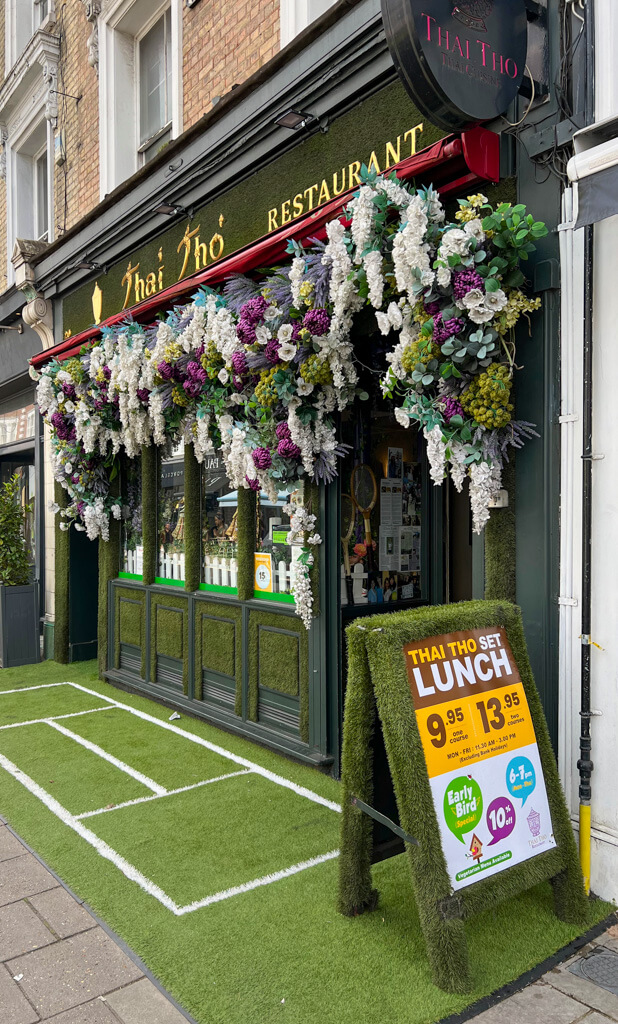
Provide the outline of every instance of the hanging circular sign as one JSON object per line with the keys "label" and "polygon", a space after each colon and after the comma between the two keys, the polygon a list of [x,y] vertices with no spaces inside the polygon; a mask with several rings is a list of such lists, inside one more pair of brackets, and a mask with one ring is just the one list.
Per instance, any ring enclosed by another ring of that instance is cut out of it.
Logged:
{"label": "hanging circular sign", "polygon": [[422,113],[435,125],[451,131],[463,130],[503,114],[517,95],[524,75],[527,50],[527,22],[525,0],[381,0],[386,39],[395,65],[406,89]]}

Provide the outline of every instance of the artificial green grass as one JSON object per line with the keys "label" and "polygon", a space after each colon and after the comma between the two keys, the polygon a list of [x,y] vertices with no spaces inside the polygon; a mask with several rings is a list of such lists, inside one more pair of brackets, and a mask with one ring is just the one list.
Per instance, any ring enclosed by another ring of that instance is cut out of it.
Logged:
{"label": "artificial green grass", "polygon": [[[0,726],[39,719],[48,716],[70,714],[106,706],[104,701],[68,686],[55,686],[32,690],[21,693],[3,693],[2,689],[11,688],[5,686],[4,673],[1,677],[0,702]],[[67,720],[66,727],[72,727],[71,720]],[[71,669],[71,676],[75,674]]]}
{"label": "artificial green grass", "polygon": [[[408,861],[402,856],[374,866],[373,876],[382,896],[377,911],[352,920],[336,913],[337,861],[330,861],[284,880],[176,918],[69,830],[12,777],[2,776],[0,811],[23,837],[98,914],[123,937],[173,995],[202,1024],[270,1024],[284,1018],[292,1024],[359,1024],[425,1024],[459,1011],[482,996],[509,982],[573,939],[580,931],[554,917],[551,889],[547,882],[465,923],[474,988],[464,996],[446,994],[433,986],[412,892]],[[176,725],[245,757],[332,800],[341,801],[341,786],[329,777],[184,716]],[[167,722],[169,710],[138,696],[128,695],[97,680],[94,662],[65,667],[49,664],[0,672],[0,689],[63,680],[67,678]],[[590,904],[589,925],[605,917],[612,908],[601,902]],[[198,852],[192,860],[195,880],[200,882],[209,864]],[[105,818],[110,822],[125,810],[86,820],[95,832]],[[161,740],[161,762],[180,761]],[[331,814],[337,824],[338,815],[311,803],[307,806],[318,817]],[[209,840],[222,863],[231,852]],[[168,804],[171,823],[175,797],[140,806]],[[84,717],[66,721],[67,728],[83,729]],[[250,855],[253,840],[240,851],[232,851],[233,856]],[[198,819],[199,828],[216,827],[216,822]],[[277,801],[282,788],[272,785],[272,800]],[[248,812],[260,817],[262,800]],[[288,829],[301,822],[294,811]],[[5,737],[12,729],[0,734],[0,752]],[[239,786],[248,776],[230,781]]]}

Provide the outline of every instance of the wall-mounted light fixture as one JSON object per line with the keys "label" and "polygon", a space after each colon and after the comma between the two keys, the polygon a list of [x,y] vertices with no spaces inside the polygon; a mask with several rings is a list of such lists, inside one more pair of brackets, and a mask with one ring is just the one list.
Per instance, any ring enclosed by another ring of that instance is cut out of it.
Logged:
{"label": "wall-mounted light fixture", "polygon": [[20,334],[23,334],[24,330],[23,324],[21,322],[17,325],[0,325],[0,332],[8,330],[11,331],[16,331]]}
{"label": "wall-mounted light fixture", "polygon": [[283,127],[294,130],[301,130],[307,126],[310,122],[316,120],[315,116],[307,112],[295,109],[289,109],[275,119],[275,123]]}
{"label": "wall-mounted light fixture", "polygon": [[100,271],[107,274],[107,267],[95,261],[89,259],[85,257],[72,265],[71,269],[77,270]]}
{"label": "wall-mounted light fixture", "polygon": [[153,208],[153,212],[154,212],[169,216],[176,216],[180,214],[190,217],[192,216],[192,212],[190,208],[187,208],[180,204],[170,202],[163,200]]}

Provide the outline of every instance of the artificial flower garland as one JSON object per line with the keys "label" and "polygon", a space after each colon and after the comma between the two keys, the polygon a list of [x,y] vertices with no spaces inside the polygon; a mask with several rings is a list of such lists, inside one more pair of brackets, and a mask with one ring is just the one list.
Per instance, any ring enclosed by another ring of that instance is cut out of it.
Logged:
{"label": "artificial flower garland", "polygon": [[[402,425],[417,421],[425,434],[432,481],[439,485],[448,470],[458,490],[468,476],[474,528],[479,533],[489,516],[488,505],[498,489],[508,445],[519,447],[532,432],[530,424],[513,422],[510,396],[515,360],[513,330],[520,316],[538,308],[540,300],[525,297],[520,266],[547,229],[520,206],[501,205],[494,211],[482,195],[461,201],[455,224],[448,224],[436,191],[415,188],[365,170],[364,181],[342,217],[326,224],[326,244],[314,241],[309,250],[290,242],[291,263],[257,280],[235,275],[220,292],[202,288],[187,306],[176,308],[149,328],[130,321],[102,331],[100,342],[63,363],[51,360],[41,371],[36,401],[51,428],[54,474],[70,495],[61,526],[85,530],[90,538],[109,538],[109,515],[119,518],[123,511],[109,487],[115,459],[122,448],[131,459],[152,442],[169,452],[181,439],[193,445],[198,462],[216,449],[222,452],[230,485],[266,491],[273,501],[281,490],[293,491],[304,478],[326,483],[337,476],[337,461],[347,450],[337,439],[337,415],[364,394],[359,388],[351,335],[354,314],[366,305],[374,309],[378,330],[393,337],[382,392],[398,402],[395,415]],[[308,582],[313,546],[320,542],[313,515],[292,512],[293,535],[305,537],[294,590],[297,612],[308,627],[311,617],[311,589]]]}

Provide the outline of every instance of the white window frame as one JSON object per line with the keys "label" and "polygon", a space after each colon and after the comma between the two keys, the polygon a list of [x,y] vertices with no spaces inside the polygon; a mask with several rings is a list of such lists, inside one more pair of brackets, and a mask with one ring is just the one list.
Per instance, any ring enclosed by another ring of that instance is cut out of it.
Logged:
{"label": "white window frame", "polygon": [[[47,242],[51,243],[55,237],[54,170],[54,126],[45,116],[46,87],[43,82],[36,90],[28,92],[14,111],[7,125],[6,158],[6,173],[7,277],[9,286],[14,282],[14,268],[11,260],[16,238],[36,234],[36,196],[35,163],[46,147],[48,156],[47,164],[48,217]],[[18,165],[19,158],[31,143],[32,135],[43,126],[46,142],[32,153],[26,154],[27,158],[32,164],[33,202],[32,206],[33,218],[33,232],[24,231],[18,207],[17,185],[20,172]]]}
{"label": "white window frame", "polygon": [[[40,18],[39,4],[40,0],[6,0],[5,7],[5,57],[6,71],[13,67],[23,52],[33,35],[39,30],[48,30],[55,22],[55,0],[48,0],[48,11],[44,17]],[[32,29],[24,47],[18,52],[17,39],[17,24],[19,19],[18,2],[23,3],[23,7],[30,3],[32,9]]]}
{"label": "white window frame", "polygon": [[[157,138],[170,131],[173,138],[173,109],[174,105],[173,92],[173,66],[172,70],[172,94],[170,98],[170,108],[168,112],[169,117],[167,122],[156,133],[143,143],[140,142],[141,132],[141,106],[140,89],[141,81],[140,44],[148,33],[158,22],[170,8],[168,4],[164,4],[152,18],[145,24],[143,28],[135,38],[135,93],[137,100],[135,108],[136,126],[137,157],[138,167],[143,166],[146,162],[146,151],[155,143]],[[172,54],[172,66],[173,64],[173,39],[170,47]]]}
{"label": "white window frame", "polygon": [[[50,161],[49,141],[46,139],[46,144],[37,151],[32,157],[33,177],[33,214],[35,230],[34,234],[35,240],[48,242],[50,238],[50,211],[51,204],[49,167]],[[42,234],[38,234],[40,212],[39,207],[38,174],[38,164],[45,155],[46,161],[46,180],[47,212],[45,228]]]}
{"label": "white window frame", "polygon": [[171,137],[176,138],[182,131],[183,121],[182,36],[182,18],[183,0],[164,0],[158,3],[151,0],[108,0],[99,19],[99,76],[100,194],[102,198],[138,170],[143,161],[140,154],[139,127],[139,76],[138,43],[167,10],[171,8]]}
{"label": "white window frame", "polygon": [[284,48],[301,32],[315,20],[326,12],[338,0],[280,0],[280,48]]}

